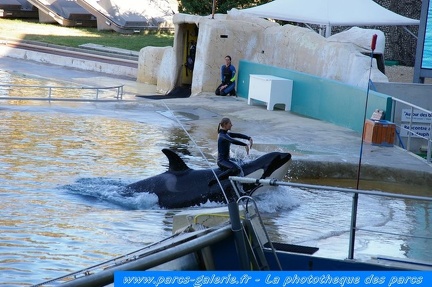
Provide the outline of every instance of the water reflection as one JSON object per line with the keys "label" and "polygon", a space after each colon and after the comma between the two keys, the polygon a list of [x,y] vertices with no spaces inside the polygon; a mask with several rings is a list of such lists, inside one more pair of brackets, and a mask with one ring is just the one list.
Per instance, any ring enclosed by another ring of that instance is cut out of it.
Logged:
{"label": "water reflection", "polygon": [[410,228],[410,234],[417,238],[407,238],[403,245],[402,243],[401,249],[405,251],[405,255],[409,258],[419,258],[428,260],[432,260],[432,253],[429,248],[426,253],[422,248],[415,248],[418,246],[431,246],[432,230],[432,204],[430,203],[419,202],[411,200],[406,200],[407,206],[406,212],[410,217],[410,221],[405,223],[412,228]]}
{"label": "water reflection", "polygon": [[[117,166],[125,170],[116,170],[117,173],[129,174],[129,169],[151,170],[158,166],[161,158],[160,151],[161,145],[169,139],[165,136],[169,133],[160,133],[158,128],[152,125],[128,121],[113,120],[108,117],[52,114],[37,115],[33,113],[7,112],[2,114],[2,121],[6,127],[3,132],[3,138],[8,140],[0,142],[0,147],[3,151],[1,163],[6,165],[9,172],[5,175],[8,179],[40,181],[49,180],[49,175],[55,171],[55,177],[63,176],[67,177],[89,173],[99,176],[104,176],[112,173],[112,167]],[[94,170],[93,164],[96,162],[105,168]]]}

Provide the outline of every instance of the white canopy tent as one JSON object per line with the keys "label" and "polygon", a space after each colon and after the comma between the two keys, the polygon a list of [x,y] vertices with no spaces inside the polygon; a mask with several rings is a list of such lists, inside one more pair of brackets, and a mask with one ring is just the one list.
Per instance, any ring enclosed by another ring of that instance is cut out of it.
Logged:
{"label": "white canopy tent", "polygon": [[[396,25],[400,26],[419,25],[419,20],[408,18],[388,10],[371,0],[275,0],[271,2],[251,8],[239,10],[242,12],[264,18],[288,21],[309,24],[316,24],[325,27],[325,37],[331,36],[331,26],[391,26]],[[413,35],[408,29],[407,31]]]}

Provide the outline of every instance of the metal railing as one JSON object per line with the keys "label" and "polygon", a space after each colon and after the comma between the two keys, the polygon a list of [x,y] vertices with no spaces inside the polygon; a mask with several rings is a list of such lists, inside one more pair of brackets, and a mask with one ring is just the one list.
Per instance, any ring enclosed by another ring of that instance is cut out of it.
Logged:
{"label": "metal railing", "polygon": [[[399,128],[399,131],[406,131],[408,134],[405,148],[402,141],[400,138],[400,132],[398,135],[399,144],[405,149],[410,152],[412,152],[411,149],[413,137],[423,139],[427,142],[426,147],[426,158],[427,162],[431,163],[432,149],[432,111],[423,108],[402,100],[397,98],[392,97],[392,108],[391,119],[394,124]],[[400,125],[395,124],[396,103],[409,107],[410,111],[410,117],[408,123],[408,129],[402,125],[402,120]],[[425,128],[425,133],[427,136],[421,134],[413,127],[415,110],[420,112],[429,119],[429,123],[428,132],[426,126],[428,121],[422,122],[426,125],[420,127]]]}
{"label": "metal railing", "polygon": [[[356,231],[363,231],[377,233],[384,233],[384,232],[365,229],[357,227],[357,216],[358,210],[359,194],[382,197],[402,199],[415,200],[426,202],[432,202],[432,197],[428,197],[411,195],[399,194],[386,192],[362,190],[358,189],[342,188],[330,186],[314,185],[279,181],[275,179],[260,179],[230,176],[229,178],[231,182],[235,181],[236,182],[250,184],[258,184],[272,186],[287,186],[308,189],[331,191],[353,194],[349,235],[348,259],[354,259],[354,252]],[[418,238],[432,240],[432,238],[415,236],[410,234],[385,233],[396,236],[403,236],[409,238]]]}
{"label": "metal railing", "polygon": [[[38,90],[44,91],[44,95],[40,95],[33,97],[26,95],[14,96],[0,96],[0,99],[3,100],[27,100],[52,101],[119,101],[123,99],[123,89],[124,85],[111,86],[107,87],[81,87],[38,85],[28,85],[6,84],[0,84],[0,95],[1,95],[3,90],[13,91],[19,95],[19,90],[31,89],[30,94],[38,93]],[[89,98],[82,97],[82,95],[75,97],[61,97],[53,96],[53,93],[63,91],[79,91],[81,95],[82,91],[90,91],[93,97]],[[101,97],[102,92],[106,94],[111,92],[114,94],[106,97]]]}

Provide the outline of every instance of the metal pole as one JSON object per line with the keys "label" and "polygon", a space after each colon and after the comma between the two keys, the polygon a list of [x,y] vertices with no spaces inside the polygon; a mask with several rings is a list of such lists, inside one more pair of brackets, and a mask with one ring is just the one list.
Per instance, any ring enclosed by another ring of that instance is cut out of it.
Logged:
{"label": "metal pole", "polygon": [[368,80],[367,91],[366,95],[364,112],[363,123],[362,135],[361,140],[360,153],[358,165],[357,182],[356,186],[358,190],[359,188],[359,183],[361,166],[362,154],[363,145],[364,139],[363,141],[365,130],[365,123],[367,110],[369,93],[370,89],[370,84],[371,72],[373,60],[373,53],[375,49],[376,44],[377,34],[374,34],[372,40],[371,46],[370,63],[370,67]]}
{"label": "metal pole", "polygon": [[410,151],[411,138],[412,128],[413,115],[414,109],[415,108],[411,107],[411,111],[410,118],[408,134],[407,146],[406,150],[409,151]]}
{"label": "metal pole", "polygon": [[429,128],[429,136],[427,148],[427,162],[431,162],[431,157],[432,141],[432,121]]}
{"label": "metal pole", "polygon": [[[357,191],[359,189],[359,185],[361,170],[361,164],[364,138],[365,130],[365,125],[366,117],[370,87],[370,82],[373,59],[373,53],[376,46],[377,34],[374,34],[372,38],[371,46],[370,63],[370,67],[368,80],[367,91],[366,95],[364,112],[362,133],[360,151],[358,166],[357,180],[356,187]],[[349,253],[348,258],[353,260],[354,247],[355,239],[356,221],[357,213],[358,197],[358,193],[354,193],[353,200],[352,212],[351,217],[350,240]]]}
{"label": "metal pole", "polygon": [[216,0],[213,0],[212,5],[212,19],[214,19],[215,10],[216,6]]}
{"label": "metal pole", "polygon": [[250,270],[250,262],[246,247],[243,229],[240,219],[239,210],[238,206],[236,202],[230,202],[228,205],[229,212],[231,223],[233,233],[234,233],[237,250],[238,255],[240,260],[240,263],[242,270]]}
{"label": "metal pole", "polygon": [[353,197],[352,208],[351,216],[350,233],[349,246],[348,259],[354,259],[354,251],[355,241],[356,221],[357,217],[358,199],[358,193],[354,193]]}

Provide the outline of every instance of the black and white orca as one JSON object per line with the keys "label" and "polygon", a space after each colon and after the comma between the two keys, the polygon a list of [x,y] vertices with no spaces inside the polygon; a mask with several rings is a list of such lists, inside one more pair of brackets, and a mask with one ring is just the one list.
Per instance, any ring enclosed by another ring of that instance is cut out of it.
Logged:
{"label": "black and white orca", "polygon": [[[176,153],[168,149],[161,150],[167,157],[169,161],[169,167],[167,171],[161,174],[147,178],[127,186],[125,194],[132,194],[136,192],[145,192],[157,194],[159,205],[164,208],[181,208],[195,206],[208,202],[226,202],[226,198],[223,194],[220,186],[215,179],[215,173],[218,177],[223,171],[218,168],[212,169],[191,169],[187,165]],[[243,171],[244,177],[262,178],[272,178],[280,180],[284,177],[288,170],[288,165],[291,158],[291,153],[270,152],[252,161],[244,163],[240,165]],[[236,200],[236,195],[228,178],[219,180],[229,201]],[[247,193],[251,191],[256,186],[250,185],[245,185],[242,190]],[[214,180],[215,184],[208,184]]]}

